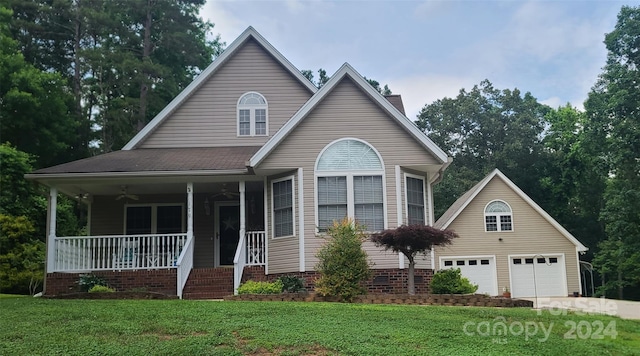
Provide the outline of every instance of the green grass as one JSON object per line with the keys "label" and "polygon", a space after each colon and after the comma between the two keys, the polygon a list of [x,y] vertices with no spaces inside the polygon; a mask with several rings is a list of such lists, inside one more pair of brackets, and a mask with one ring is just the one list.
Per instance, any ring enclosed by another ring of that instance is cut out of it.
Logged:
{"label": "green grass", "polygon": [[14,298],[18,298],[27,297],[26,295],[8,294],[4,294],[0,293],[0,299]]}
{"label": "green grass", "polygon": [[[640,353],[640,322],[605,316],[553,315],[547,311],[540,315],[528,309],[473,308],[469,307],[403,306],[326,303],[260,302],[218,302],[167,300],[54,300],[27,298],[15,298],[0,300],[0,355],[47,354],[83,355],[88,354],[183,354],[236,355],[252,354],[301,355],[469,355],[485,354],[506,355],[631,355]],[[496,325],[500,316],[517,333],[517,325],[543,325],[552,331],[547,341],[541,342],[542,331],[528,339],[525,335],[483,336],[477,334],[477,327],[470,327],[476,335],[466,335],[464,325]],[[586,326],[613,325],[617,335],[615,339],[607,336],[600,340],[588,339],[567,339],[563,337],[572,323],[585,325],[581,336],[585,336]]]}

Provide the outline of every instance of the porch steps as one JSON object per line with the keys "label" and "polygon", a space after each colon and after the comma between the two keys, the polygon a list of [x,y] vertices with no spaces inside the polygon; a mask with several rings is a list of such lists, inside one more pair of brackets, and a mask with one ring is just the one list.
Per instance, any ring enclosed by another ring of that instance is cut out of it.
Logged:
{"label": "porch steps", "polygon": [[227,267],[220,267],[216,268],[195,268],[191,271],[183,292],[183,299],[220,299],[225,296],[233,294],[233,284],[234,272],[233,268]]}

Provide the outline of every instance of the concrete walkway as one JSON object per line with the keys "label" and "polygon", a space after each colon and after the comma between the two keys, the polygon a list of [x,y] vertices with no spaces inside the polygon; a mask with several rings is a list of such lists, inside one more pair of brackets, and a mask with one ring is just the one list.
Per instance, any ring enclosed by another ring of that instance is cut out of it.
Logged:
{"label": "concrete walkway", "polygon": [[621,318],[640,320],[640,302],[635,301],[619,300],[600,298],[584,298],[562,297],[541,297],[537,298],[521,298],[534,302],[534,308],[539,309],[548,309],[553,312],[561,312],[561,310],[567,310],[580,311],[592,314],[604,314],[617,316]]}

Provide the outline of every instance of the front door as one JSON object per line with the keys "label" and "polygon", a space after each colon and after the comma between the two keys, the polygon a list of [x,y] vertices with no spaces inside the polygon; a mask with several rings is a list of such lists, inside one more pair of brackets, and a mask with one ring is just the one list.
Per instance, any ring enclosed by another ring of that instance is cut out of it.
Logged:
{"label": "front door", "polygon": [[216,215],[215,228],[216,234],[217,266],[232,266],[239,239],[240,221],[240,208],[238,202],[220,202],[216,204]]}

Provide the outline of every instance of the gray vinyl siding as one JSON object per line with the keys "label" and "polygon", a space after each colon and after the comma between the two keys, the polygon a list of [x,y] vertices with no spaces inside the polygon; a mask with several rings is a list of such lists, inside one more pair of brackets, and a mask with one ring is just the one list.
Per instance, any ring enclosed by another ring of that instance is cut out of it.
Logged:
{"label": "gray vinyl siding", "polygon": [[[172,114],[138,147],[145,148],[240,146],[258,146],[263,144],[313,95],[254,40],[249,40]],[[249,137],[237,137],[237,115],[236,110],[237,102],[241,95],[250,91],[260,92],[268,101],[268,122],[269,136]]]}
{"label": "gray vinyl siding", "polygon": [[[267,191],[267,231],[269,252],[268,255],[268,269],[269,274],[283,273],[299,271],[300,267],[299,250],[299,245],[298,208],[299,201],[298,196],[298,186],[297,171],[293,171],[286,174],[279,175],[268,178]],[[294,188],[293,194],[294,204],[294,236],[290,237],[273,238],[273,225],[272,216],[273,212],[272,205],[272,181],[289,176],[293,176]]]}
{"label": "gray vinyl siding", "polygon": [[[509,255],[524,254],[550,254],[555,253],[564,254],[568,292],[580,291],[579,276],[576,248],[573,244],[498,177],[494,177],[448,227],[458,233],[460,237],[454,241],[453,245],[436,249],[436,268],[440,269],[439,262],[440,257],[451,256],[495,255],[498,284],[498,290],[502,291],[506,285],[511,289],[509,278]],[[496,199],[504,200],[512,207],[513,232],[485,232],[484,217],[484,209],[487,203]]]}
{"label": "gray vinyl siding", "polygon": [[[378,150],[384,160],[387,220],[388,227],[395,227],[397,222],[395,165],[413,165],[438,164],[436,159],[408,133],[354,84],[350,79],[345,78],[279,145],[257,168],[264,169],[304,168],[305,270],[313,270],[317,262],[315,255],[324,242],[322,236],[316,234],[315,205],[315,182],[314,171],[316,158],[323,148],[336,139],[351,137],[364,140]],[[397,254],[384,251],[376,247],[368,241],[363,245],[373,263],[373,268],[398,268],[399,262]]]}
{"label": "gray vinyl siding", "polygon": [[[186,233],[186,194],[172,194],[170,195],[140,195],[139,200],[135,201],[115,200],[115,196],[95,196],[92,204],[91,225],[91,236],[106,235],[124,235],[125,203],[132,204],[170,203],[181,204],[185,206],[184,225],[184,230]],[[194,194],[194,240],[195,244],[194,255],[194,263],[196,268],[201,267],[213,267],[213,254],[214,250],[213,246],[213,215],[207,216],[202,207],[204,204],[205,194]]]}

